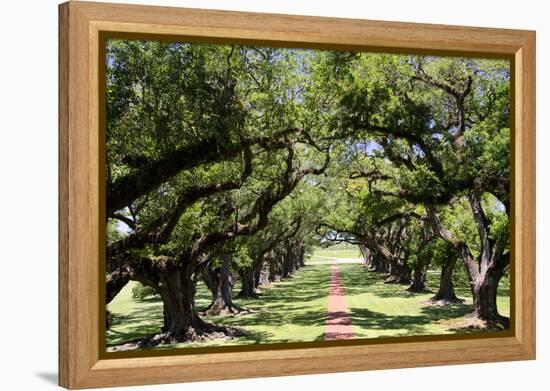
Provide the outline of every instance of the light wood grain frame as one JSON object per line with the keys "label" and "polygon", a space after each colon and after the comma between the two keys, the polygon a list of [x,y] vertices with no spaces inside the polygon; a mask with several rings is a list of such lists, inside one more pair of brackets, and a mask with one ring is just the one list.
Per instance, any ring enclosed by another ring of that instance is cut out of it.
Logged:
{"label": "light wood grain frame", "polygon": [[[312,17],[80,2],[68,2],[59,6],[59,311],[59,384],[70,389],[252,377],[272,376],[531,359],[535,359],[535,32],[529,31]],[[99,261],[101,248],[99,211],[101,200],[100,161],[101,139],[98,76],[101,32],[120,32],[194,38],[214,42],[247,42],[255,44],[324,48],[350,48],[376,51],[411,52],[511,58],[513,72],[512,131],[512,231],[513,271],[511,278],[513,293],[511,334],[503,338],[487,338],[377,343],[352,346],[314,347],[240,352],[191,354],[156,357],[102,359],[99,347],[100,331],[98,327],[102,305],[98,301],[101,280]]]}

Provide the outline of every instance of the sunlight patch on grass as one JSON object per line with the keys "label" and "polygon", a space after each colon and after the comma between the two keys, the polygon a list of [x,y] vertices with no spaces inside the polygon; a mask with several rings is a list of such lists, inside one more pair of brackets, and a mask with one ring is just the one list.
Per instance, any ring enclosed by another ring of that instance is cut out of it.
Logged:
{"label": "sunlight patch on grass", "polygon": [[[258,343],[275,343],[312,341],[323,339],[328,305],[328,290],[330,278],[330,265],[306,266],[292,277],[284,281],[273,283],[271,287],[263,290],[259,299],[233,299],[238,306],[254,309],[254,313],[234,316],[202,317],[208,322],[245,328],[250,335],[229,340],[216,340],[163,346],[163,348],[206,346],[235,345]],[[131,297],[131,288],[139,283],[131,281],[107,307],[114,317],[113,325],[107,333],[107,345],[112,346],[133,339],[159,333],[162,325],[162,304],[159,298],[138,302]],[[202,282],[197,285],[196,310],[203,310],[210,302],[210,293]],[[236,286],[234,292],[235,297],[240,286]]]}
{"label": "sunlight patch on grass", "polygon": [[[407,285],[385,284],[383,274],[372,273],[363,269],[361,265],[348,264],[340,266],[346,299],[349,309],[354,335],[361,338],[370,338],[415,335],[436,335],[453,333],[452,326],[463,321],[465,316],[470,315],[472,300],[468,287],[460,287],[456,288],[458,297],[466,299],[464,303],[447,306],[438,306],[427,304],[426,301],[432,297],[435,292],[419,293],[412,293],[407,291]],[[498,300],[498,307],[501,315],[509,316],[509,299],[507,291],[504,287],[499,293]],[[436,289],[438,282],[436,273],[429,273],[428,286]]]}
{"label": "sunlight patch on grass", "polygon": [[333,259],[363,259],[358,247],[357,246],[339,247],[333,246],[325,249],[321,248],[316,248],[310,256],[306,262],[313,265],[315,264],[324,263]]}
{"label": "sunlight patch on grass", "polygon": [[163,323],[163,317],[162,302],[156,298],[147,298],[142,301],[138,301],[132,298],[132,288],[140,283],[135,281],[130,281],[108,305],[107,308],[113,316],[113,322],[106,335],[107,342],[107,346],[117,345],[135,339],[158,333]]}
{"label": "sunlight patch on grass", "polygon": [[205,343],[196,343],[182,344],[178,346],[198,346],[235,345],[257,343],[273,343],[315,341],[324,338],[324,332],[327,313],[328,299],[327,295],[330,278],[330,266],[306,266],[288,280],[273,283],[272,287],[262,290],[260,299],[235,299],[236,303],[240,306],[258,311],[254,313],[234,316],[205,317],[204,319],[214,323],[245,328],[251,334],[229,341],[209,341]]}

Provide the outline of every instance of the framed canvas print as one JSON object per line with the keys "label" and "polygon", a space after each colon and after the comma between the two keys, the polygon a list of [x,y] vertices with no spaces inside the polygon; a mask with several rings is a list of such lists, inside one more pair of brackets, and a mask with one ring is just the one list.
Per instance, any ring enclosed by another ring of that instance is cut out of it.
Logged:
{"label": "framed canvas print", "polygon": [[82,388],[530,359],[535,357],[535,32],[527,31],[80,2],[60,4],[60,229],[60,345],[59,354],[60,386]]}

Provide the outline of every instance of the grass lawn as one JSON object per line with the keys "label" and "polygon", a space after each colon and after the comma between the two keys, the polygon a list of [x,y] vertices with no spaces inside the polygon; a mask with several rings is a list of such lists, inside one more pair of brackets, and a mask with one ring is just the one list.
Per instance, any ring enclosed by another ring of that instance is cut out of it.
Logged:
{"label": "grass lawn", "polygon": [[341,243],[325,248],[316,248],[313,253],[308,263],[311,264],[321,264],[328,263],[335,258],[342,259],[361,259],[362,257],[358,247],[350,245],[346,243]]}
{"label": "grass lawn", "polygon": [[[445,334],[453,333],[453,327],[462,322],[462,318],[471,312],[471,295],[467,287],[456,287],[456,293],[461,298],[466,299],[465,303],[448,306],[440,306],[428,305],[424,303],[435,293],[411,293],[406,291],[407,285],[384,284],[384,275],[366,271],[359,264],[341,264],[340,269],[351,320],[354,335],[360,338],[371,338],[397,336]],[[509,293],[505,280],[499,293],[498,302],[499,311],[502,315],[509,316]],[[437,289],[438,279],[438,272],[431,272],[428,277],[428,285]]]}
{"label": "grass lawn", "polygon": [[[256,343],[270,343],[323,340],[328,302],[328,292],[330,277],[330,266],[306,266],[291,278],[274,284],[263,291],[260,299],[234,299],[235,303],[258,312],[234,316],[202,317],[207,321],[220,324],[242,327],[249,331],[249,335],[229,341],[222,340],[182,344],[164,347],[236,345]],[[138,283],[131,281],[109,305],[108,309],[114,316],[114,322],[107,334],[107,346],[113,346],[134,338],[160,332],[162,324],[162,304],[159,299],[148,299],[141,303],[132,299],[131,289]],[[210,303],[211,294],[201,282],[197,288],[196,306],[200,311]],[[235,295],[239,292],[236,288]]]}
{"label": "grass lawn", "polygon": [[[234,300],[239,306],[254,309],[254,313],[235,316],[205,317],[207,321],[220,324],[237,326],[247,329],[249,335],[235,339],[181,344],[163,347],[238,345],[257,343],[273,343],[323,340],[327,313],[330,265],[325,258],[326,251],[316,251],[306,267],[291,278],[263,290],[260,299]],[[453,333],[452,328],[471,312],[471,299],[468,287],[456,287],[457,295],[467,300],[464,304],[442,307],[426,305],[425,301],[434,293],[413,294],[406,291],[406,286],[383,283],[383,275],[365,271],[360,264],[339,264],[354,334],[357,338],[373,338],[385,336],[396,336]],[[130,282],[109,305],[108,309],[113,315],[113,325],[107,333],[107,346],[113,346],[137,338],[158,333],[162,324],[162,304],[158,298],[148,298],[139,302],[132,298],[131,291],[136,282]],[[509,294],[508,281],[504,278],[499,289],[498,306],[501,314],[509,316]],[[196,306],[200,311],[210,303],[210,293],[201,282],[197,288]],[[341,248],[330,251],[338,254],[337,258],[358,258],[358,250]],[[428,274],[428,287],[437,288],[438,272],[434,271]],[[240,287],[237,283],[235,295]]]}
{"label": "grass lawn", "polygon": [[160,299],[151,297],[144,300],[138,301],[132,298],[132,288],[140,283],[131,280],[108,305],[107,308],[113,316],[112,325],[106,334],[107,346],[111,346],[121,344],[127,341],[148,335],[159,333],[161,326],[162,328],[163,312],[162,303]]}

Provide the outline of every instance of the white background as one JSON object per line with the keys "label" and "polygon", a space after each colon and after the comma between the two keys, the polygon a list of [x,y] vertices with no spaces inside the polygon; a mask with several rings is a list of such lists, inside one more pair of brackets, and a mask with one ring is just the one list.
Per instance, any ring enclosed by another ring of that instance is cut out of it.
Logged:
{"label": "white background", "polygon": [[[0,372],[0,390],[38,390],[55,388],[57,369],[57,0],[27,0],[0,2],[0,170],[1,176],[0,199],[0,277],[0,357],[2,368]],[[143,1],[135,0],[134,3],[342,17],[526,29],[537,30],[537,107],[537,183],[537,233],[538,286],[537,290],[538,360],[534,361],[351,373],[172,385],[138,388],[161,390],[213,390],[222,387],[227,391],[253,388],[265,390],[294,389],[356,388],[375,390],[379,388],[404,389],[408,391],[436,389],[470,391],[483,388],[505,390],[542,389],[549,378],[550,364],[548,286],[542,286],[543,278],[548,276],[547,258],[549,254],[549,209],[546,202],[550,195],[547,178],[550,162],[547,109],[549,103],[548,14],[544,9],[545,1],[482,1],[478,0],[442,1],[394,1],[302,0],[227,1],[217,0]]]}

